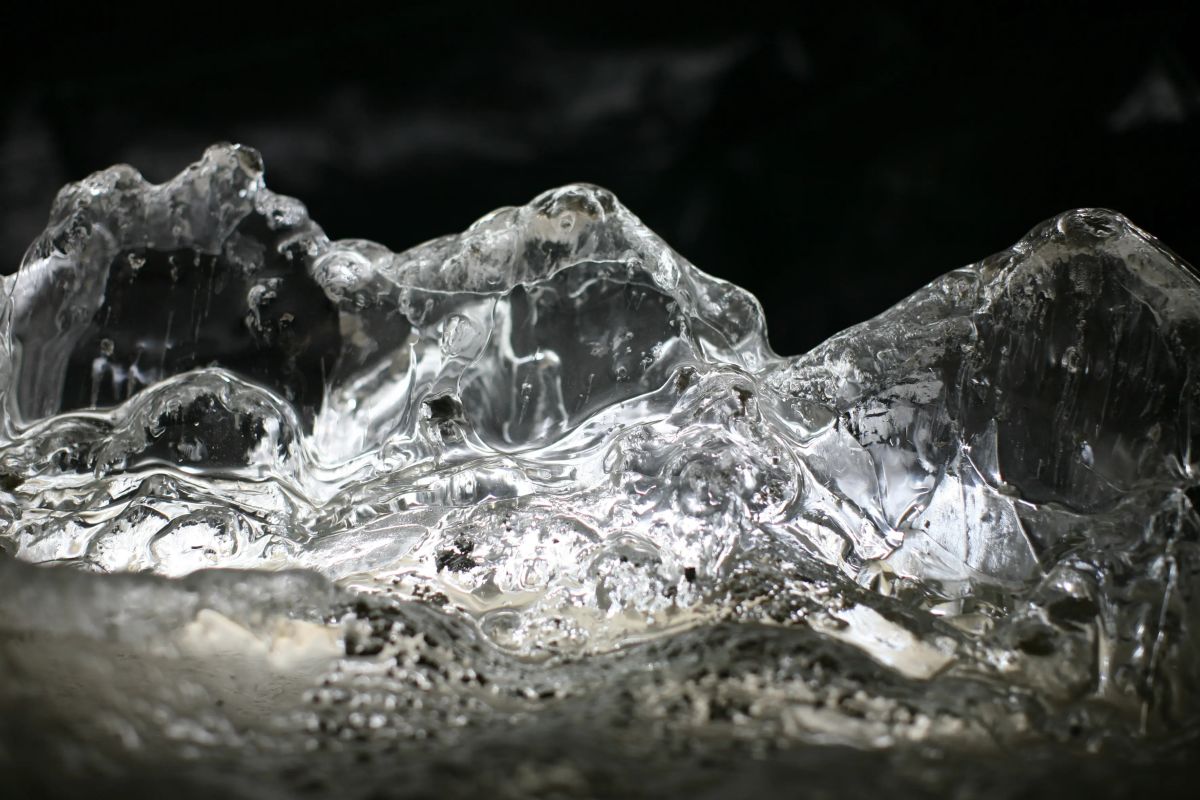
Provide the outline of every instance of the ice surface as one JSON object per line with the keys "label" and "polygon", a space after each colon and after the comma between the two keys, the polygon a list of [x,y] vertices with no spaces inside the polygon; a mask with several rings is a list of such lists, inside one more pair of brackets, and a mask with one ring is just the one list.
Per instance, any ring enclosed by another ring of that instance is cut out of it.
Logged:
{"label": "ice surface", "polygon": [[[977,749],[1040,741],[1088,752],[1120,742],[1171,741],[1199,722],[1197,448],[1200,282],[1172,253],[1115,212],[1070,211],[1038,227],[1010,250],[946,275],[884,313],[793,359],[772,352],[758,302],[742,289],[699,272],[600,187],[572,184],[399,254],[364,240],[329,241],[298,201],[266,190],[260,157],[250,148],[222,145],[164,185],[148,185],[132,167],[113,167],[62,189],[47,228],[4,284],[0,369],[0,624],[8,752],[37,745],[79,774],[147,775],[169,763],[227,764],[224,791],[257,795],[263,775],[289,775],[278,791],[324,790],[343,767],[401,747],[392,777],[428,756],[516,735],[543,743],[583,719],[606,742],[694,750],[704,741],[776,748],[794,743]],[[366,793],[380,775],[358,767],[343,789]],[[594,776],[562,773],[566,793],[586,794]],[[557,774],[540,761],[534,781]]]}

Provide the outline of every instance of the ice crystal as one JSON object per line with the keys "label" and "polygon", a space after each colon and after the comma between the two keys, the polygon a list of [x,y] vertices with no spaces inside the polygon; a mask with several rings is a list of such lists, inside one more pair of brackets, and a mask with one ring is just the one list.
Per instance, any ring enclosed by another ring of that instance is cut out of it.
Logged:
{"label": "ice crystal", "polygon": [[[259,155],[246,147],[218,146],[170,182],[151,186],[132,167],[111,167],[61,191],[46,230],[5,283],[0,323],[0,544],[0,628],[8,752],[38,749],[39,782],[102,774],[137,783],[222,764],[225,790],[253,795],[267,774],[280,792],[341,788],[364,794],[385,775],[429,782],[428,753],[481,752],[513,736],[541,754],[529,774],[492,764],[514,794],[589,793],[601,755],[549,764],[558,730],[584,724],[600,751],[634,745],[696,752],[721,741],[784,749],[840,742],[860,748],[1066,746],[1071,753],[1176,738],[1198,720],[1196,422],[1200,401],[1200,283],[1174,255],[1118,214],[1086,208],[1047,221],[1007,251],[944,276],[889,310],[794,359],[772,352],[759,305],[746,291],[698,271],[600,187],[569,185],[399,254],[363,240],[330,241],[297,201],[266,190]],[[387,751],[388,767],[360,766]]]}

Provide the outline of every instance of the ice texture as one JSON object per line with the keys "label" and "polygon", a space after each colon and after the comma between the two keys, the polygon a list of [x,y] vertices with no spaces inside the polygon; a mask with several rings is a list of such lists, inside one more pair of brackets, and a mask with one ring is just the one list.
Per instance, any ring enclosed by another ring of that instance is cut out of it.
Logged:
{"label": "ice texture", "polygon": [[123,165],[65,187],[17,272],[4,279],[0,327],[0,704],[3,753],[38,752],[32,782],[102,774],[140,788],[222,763],[221,791],[249,796],[335,790],[367,795],[380,780],[411,780],[414,795],[430,787],[429,754],[489,752],[512,738],[528,744],[529,774],[503,760],[477,762],[480,780],[504,780],[512,795],[594,792],[598,772],[552,758],[561,731],[583,727],[594,763],[618,764],[626,746],[664,753],[743,747],[759,755],[804,746],[994,748],[1053,745],[1072,755],[1175,741],[1200,721],[1196,414],[1200,411],[1200,282],[1180,259],[1117,213],[1088,208],[1048,220],[1007,251],[947,274],[887,311],[796,358],[773,353],[758,302],[744,290],[698,271],[600,187],[567,185],[399,254],[365,240],[330,241],[297,200],[269,192],[254,149],[220,144],[169,182],[154,186]]}

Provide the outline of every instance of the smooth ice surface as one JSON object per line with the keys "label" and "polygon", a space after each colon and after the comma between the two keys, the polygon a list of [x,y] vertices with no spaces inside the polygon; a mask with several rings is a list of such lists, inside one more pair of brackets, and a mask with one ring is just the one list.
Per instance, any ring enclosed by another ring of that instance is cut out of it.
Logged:
{"label": "smooth ice surface", "polygon": [[[788,748],[803,743],[980,750],[1033,742],[1084,752],[1175,740],[1198,722],[1196,414],[1200,411],[1200,282],[1174,255],[1118,214],[1088,208],[1040,225],[1011,249],[941,278],[884,313],[793,359],[772,352],[758,302],[743,290],[698,271],[600,187],[569,185],[397,255],[370,241],[329,241],[298,201],[268,192],[257,152],[219,145],[167,184],[149,185],[131,167],[113,167],[62,189],[45,232],[3,286],[0,355],[0,635],[7,752],[31,748],[73,774],[144,775],[167,764],[224,764],[224,790],[252,794],[331,789],[365,793],[384,774],[428,781],[426,758],[516,736],[544,749],[563,726],[593,731],[596,749]],[[540,761],[528,779],[587,794],[591,772],[559,774]],[[521,772],[481,761],[526,794]],[[360,766],[386,751],[387,767]],[[796,314],[820,298],[795,297]]]}

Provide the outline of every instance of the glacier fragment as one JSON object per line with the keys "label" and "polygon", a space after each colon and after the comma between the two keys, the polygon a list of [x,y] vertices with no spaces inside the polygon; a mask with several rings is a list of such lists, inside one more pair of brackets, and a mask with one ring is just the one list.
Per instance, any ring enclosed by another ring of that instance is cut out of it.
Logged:
{"label": "glacier fragment", "polygon": [[46,230],[5,283],[0,319],[0,648],[8,675],[2,707],[35,725],[62,727],[106,763],[234,758],[250,749],[271,764],[300,764],[313,748],[344,752],[406,741],[411,753],[576,716],[605,727],[630,724],[605,710],[615,703],[657,726],[655,736],[691,741],[704,730],[735,739],[889,747],[920,743],[979,748],[1043,740],[1095,749],[1110,739],[1169,738],[1199,721],[1196,413],[1200,410],[1200,281],[1177,257],[1118,213],[1084,208],[1045,222],[1008,251],[947,274],[892,308],[796,358],[773,353],[757,301],[738,287],[699,272],[600,187],[569,185],[399,254],[365,240],[330,241],[297,201],[268,191],[254,150],[221,144],[168,183],[151,186],[131,167],[113,167],[61,190]]}

